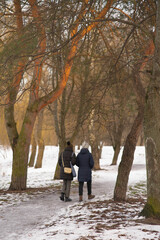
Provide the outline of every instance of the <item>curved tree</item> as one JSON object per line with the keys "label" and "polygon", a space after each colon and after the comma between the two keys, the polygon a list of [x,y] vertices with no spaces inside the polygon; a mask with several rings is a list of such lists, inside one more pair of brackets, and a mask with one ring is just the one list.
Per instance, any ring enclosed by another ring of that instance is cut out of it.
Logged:
{"label": "curved tree", "polygon": [[[42,6],[38,4],[36,0],[28,0],[30,7],[30,11],[32,15],[30,18],[33,22],[36,33],[37,44],[34,50],[34,56],[30,55],[34,64],[34,73],[33,78],[31,83],[29,100],[22,126],[20,132],[18,133],[14,116],[14,104],[18,96],[20,89],[20,84],[24,73],[26,69],[26,54],[24,58],[23,50],[19,56],[21,59],[17,64],[15,63],[13,82],[11,84],[12,88],[10,89],[6,103],[5,115],[7,130],[11,146],[13,150],[13,161],[12,176],[10,188],[12,190],[19,190],[26,189],[27,173],[28,159],[31,136],[36,117],[39,111],[49,104],[55,101],[62,93],[67,83],[73,63],[74,58],[76,54],[77,49],[79,40],[81,39],[89,32],[100,23],[97,21],[92,23],[87,26],[80,28],[79,21],[84,17],[90,6],[86,0],[83,4],[79,15],[73,26],[74,26],[71,30],[71,42],[69,48],[69,52],[67,57],[65,63],[61,79],[55,89],[41,97],[39,96],[40,89],[40,85],[44,62],[45,58],[44,58],[46,50],[46,32],[41,12],[40,10]],[[23,45],[22,43],[24,34],[22,35],[24,28],[22,19],[23,13],[21,7],[21,0],[14,0],[15,14],[17,21],[17,29],[18,39],[22,45],[22,51],[23,49]],[[114,0],[108,0],[106,4],[99,13],[97,13],[96,19],[98,20],[104,17],[109,10]],[[28,60],[30,61],[30,57]]]}

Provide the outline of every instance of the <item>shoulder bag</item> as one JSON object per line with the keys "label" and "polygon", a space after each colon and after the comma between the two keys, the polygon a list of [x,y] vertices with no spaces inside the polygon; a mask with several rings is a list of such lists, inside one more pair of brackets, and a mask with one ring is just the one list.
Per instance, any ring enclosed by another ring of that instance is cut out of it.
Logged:
{"label": "shoulder bag", "polygon": [[73,173],[72,172],[72,169],[68,167],[64,167],[63,154],[62,152],[62,164],[64,169],[64,173],[69,174]]}

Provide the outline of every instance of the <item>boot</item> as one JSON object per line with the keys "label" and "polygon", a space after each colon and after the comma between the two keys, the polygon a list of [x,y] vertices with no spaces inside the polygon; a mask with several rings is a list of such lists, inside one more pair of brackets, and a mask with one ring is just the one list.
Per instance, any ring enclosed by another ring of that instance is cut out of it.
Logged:
{"label": "boot", "polygon": [[64,193],[61,193],[60,200],[64,201]]}
{"label": "boot", "polygon": [[79,202],[82,202],[83,200],[83,196],[81,195],[79,195]]}
{"label": "boot", "polygon": [[69,202],[73,200],[72,199],[68,197],[65,197],[65,202]]}
{"label": "boot", "polygon": [[90,194],[92,195],[88,195],[88,199],[92,199],[96,196],[94,195]]}

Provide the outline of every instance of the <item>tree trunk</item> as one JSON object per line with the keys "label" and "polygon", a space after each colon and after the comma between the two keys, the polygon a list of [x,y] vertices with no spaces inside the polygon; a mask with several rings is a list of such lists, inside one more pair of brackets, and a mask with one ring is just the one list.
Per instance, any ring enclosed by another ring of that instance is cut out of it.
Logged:
{"label": "tree trunk", "polygon": [[95,115],[95,110],[93,109],[90,114],[90,117],[89,122],[90,120],[89,127],[89,139],[91,147],[91,151],[93,156],[94,162],[94,170],[98,170],[100,169],[100,165],[99,160],[101,156],[101,152],[99,148],[98,147],[98,143],[96,134],[95,129],[94,117]]}
{"label": "tree trunk", "polygon": [[[57,100],[54,104],[54,116],[55,130],[58,138],[59,144],[59,156],[61,152],[65,150],[64,149],[66,145],[66,135],[65,122],[66,106],[66,101],[65,97],[66,95],[66,91],[65,89],[62,95],[62,101],[61,108],[60,121],[59,119],[60,124],[58,124],[58,113],[57,106],[58,108]],[[58,159],[57,158],[57,163],[54,175],[54,179],[60,179],[60,167],[58,163]]]}
{"label": "tree trunk", "polygon": [[147,90],[148,90],[146,95],[145,102],[144,128],[146,155],[147,179],[147,203],[140,214],[146,217],[156,217],[160,219],[160,64],[159,66],[160,60],[160,1],[157,1],[157,9],[156,28],[155,33],[156,31],[155,42],[155,51],[153,65],[153,75],[151,79]]}
{"label": "tree trunk", "polygon": [[29,167],[33,167],[34,165],[34,163],[36,155],[36,151],[37,145],[36,146],[35,136],[33,136],[32,144],[31,153],[29,164]]}
{"label": "tree trunk", "polygon": [[42,167],[42,163],[44,151],[45,147],[43,139],[42,130],[43,119],[44,109],[42,109],[38,115],[38,120],[37,124],[36,133],[38,145],[38,153],[36,162],[35,167],[36,168],[40,168]]}
{"label": "tree trunk", "polygon": [[143,131],[142,131],[139,137],[137,145],[138,144],[140,146],[144,146],[144,136]]}
{"label": "tree trunk", "polygon": [[140,146],[144,146],[144,139],[143,134],[141,134],[140,139]]}
{"label": "tree trunk", "polygon": [[134,89],[135,87],[136,98],[138,106],[138,112],[137,116],[134,121],[133,125],[130,132],[127,137],[125,143],[121,161],[118,170],[118,174],[114,191],[114,200],[123,201],[125,201],[126,197],[127,188],[129,176],[131,169],[134,157],[134,154],[137,142],[142,130],[144,115],[144,107],[145,91],[141,82],[139,74],[140,71],[139,71],[141,67],[143,62],[141,60],[140,62],[136,64],[133,73],[134,78],[133,79]]}
{"label": "tree trunk", "polygon": [[134,157],[134,153],[136,146],[137,141],[142,129],[144,113],[143,115],[143,109],[139,109],[138,115],[134,121],[132,128],[128,136],[127,137],[124,148],[121,162],[118,169],[118,174],[114,191],[114,200],[119,201],[125,201],[126,197],[127,188],[129,175],[132,165]]}
{"label": "tree trunk", "polygon": [[114,148],[114,154],[111,165],[117,165],[118,158],[120,151],[120,143],[117,142]]}
{"label": "tree trunk", "polygon": [[39,146],[38,150],[38,154],[35,166],[35,168],[41,168],[42,167],[42,163],[43,157],[45,146],[43,140],[41,140],[38,145]]}
{"label": "tree trunk", "polygon": [[99,159],[101,158],[101,154],[102,148],[99,148],[98,143],[95,139],[94,143],[92,140],[91,145],[91,151],[93,156],[94,162],[94,170],[100,170],[100,164]]}
{"label": "tree trunk", "polygon": [[54,180],[59,180],[60,178],[60,167],[58,163],[57,161],[57,163],[54,176]]}
{"label": "tree trunk", "polygon": [[[60,179],[60,167],[58,163],[58,159],[57,162],[57,163],[54,176],[54,180],[56,180]],[[59,156],[63,150],[64,152],[64,150],[66,143],[65,141],[60,141],[59,148]]]}
{"label": "tree trunk", "polygon": [[11,184],[9,189],[12,190],[25,190],[26,188],[27,176],[28,158],[30,145],[31,137],[32,132],[34,124],[36,117],[36,112],[34,112],[27,110],[26,113],[21,131],[16,145],[14,146],[13,151],[13,160],[12,171]]}
{"label": "tree trunk", "polygon": [[80,150],[81,146],[79,143],[77,146],[77,150]]}
{"label": "tree trunk", "polygon": [[116,165],[117,163],[118,158],[120,150],[121,144],[122,135],[124,127],[124,123],[122,122],[124,122],[122,118],[121,117],[118,127],[118,129],[115,134],[114,137],[115,146],[113,147],[114,151],[114,155],[112,160],[112,164],[110,165]]}
{"label": "tree trunk", "polygon": [[91,148],[94,161],[94,170],[100,170],[100,160],[99,162],[101,155],[101,151],[98,147],[98,143],[94,144],[96,143],[91,143]]}

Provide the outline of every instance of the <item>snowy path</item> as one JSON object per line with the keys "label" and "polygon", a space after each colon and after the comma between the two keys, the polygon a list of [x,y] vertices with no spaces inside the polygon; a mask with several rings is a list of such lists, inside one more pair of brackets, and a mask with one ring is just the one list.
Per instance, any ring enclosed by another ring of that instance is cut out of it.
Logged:
{"label": "snowy path", "polygon": [[[39,238],[33,238],[33,234],[34,230],[39,229],[39,231],[42,225],[43,227],[58,216],[58,220],[61,213],[60,211],[67,212],[68,206],[70,205],[78,203],[78,185],[74,183],[71,189],[71,197],[73,201],[68,203],[62,202],[59,198],[60,192],[57,188],[46,190],[45,192],[30,194],[25,193],[20,195],[16,194],[8,194],[6,195],[0,194],[0,240],[5,240],[34,239],[38,240],[45,239],[54,239],[54,237],[50,238],[45,237]],[[117,166],[110,166],[112,154],[111,148],[106,148],[102,155],[101,164],[102,170],[93,172],[93,192],[96,196],[95,200],[112,198],[117,174]],[[46,150],[46,154],[44,157],[44,161],[43,168],[38,170],[33,168],[29,168],[28,179],[28,187],[48,187],[54,184],[52,179],[54,170],[49,166],[53,166],[53,159],[57,157],[57,149],[55,155],[52,147],[52,151]],[[136,152],[133,168],[130,175],[129,185],[146,180],[146,174],[144,160],[144,149],[140,148]],[[4,160],[0,157],[1,168],[0,177],[0,187],[7,189],[10,180],[11,164],[11,158],[7,156]],[[87,201],[87,194],[86,183],[84,186],[84,201]],[[63,222],[61,226],[63,230]],[[77,183],[77,180],[73,181]],[[58,234],[58,240],[60,239]],[[62,237],[61,239],[67,239]],[[55,184],[57,187],[57,182]]]}
{"label": "snowy path", "polygon": [[[46,192],[39,194],[28,200],[24,202],[19,203],[15,206],[11,205],[4,209],[0,210],[0,240],[15,239],[17,240],[19,236],[25,233],[23,232],[28,233],[38,225],[48,221],[46,220],[57,214],[59,209],[63,207],[64,203],[59,200],[59,194],[60,193],[52,191],[54,192]],[[64,204],[67,205],[72,204],[70,203]],[[75,201],[73,198],[73,202]],[[76,198],[76,196],[73,197]]]}
{"label": "snowy path", "polygon": [[[19,237],[25,233],[28,233],[33,230],[35,226],[43,224],[52,217],[57,215],[61,209],[77,202],[78,202],[78,191],[77,187],[72,187],[71,194],[72,202],[66,203],[59,200],[59,191],[53,191],[53,190],[49,192],[47,191],[43,193],[36,195],[32,198],[24,202],[19,203],[16,205],[11,205],[0,210],[0,240],[17,240],[19,235]],[[93,183],[93,193],[99,196],[102,195],[112,196],[114,186],[114,182],[112,180],[111,182],[97,183]],[[87,200],[87,193],[86,186],[84,186],[84,201]]]}

